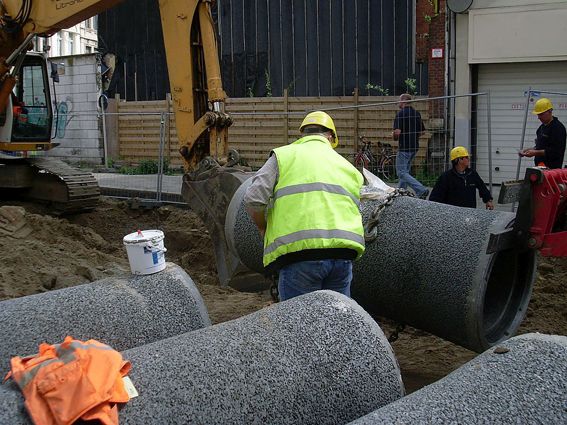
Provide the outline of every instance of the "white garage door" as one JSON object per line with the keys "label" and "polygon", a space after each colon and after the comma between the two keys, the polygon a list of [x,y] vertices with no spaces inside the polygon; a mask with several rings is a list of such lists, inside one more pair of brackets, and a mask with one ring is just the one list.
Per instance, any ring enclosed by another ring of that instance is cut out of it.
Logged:
{"label": "white garage door", "polygon": [[[522,128],[525,112],[526,98],[523,94],[529,89],[565,93],[566,95],[558,95],[541,93],[540,97],[549,97],[554,105],[554,114],[567,127],[567,61],[551,62],[504,64],[487,64],[479,65],[478,74],[478,92],[491,91],[492,173],[493,184],[515,179],[518,160],[517,152],[521,143]],[[481,97],[478,102],[477,127],[477,170],[487,183],[489,175],[488,156],[487,105],[485,97]],[[535,132],[540,124],[536,116],[531,114],[532,102],[529,109],[524,146],[528,148],[534,146]],[[525,168],[534,164],[532,159],[522,159],[520,177],[523,178]]]}

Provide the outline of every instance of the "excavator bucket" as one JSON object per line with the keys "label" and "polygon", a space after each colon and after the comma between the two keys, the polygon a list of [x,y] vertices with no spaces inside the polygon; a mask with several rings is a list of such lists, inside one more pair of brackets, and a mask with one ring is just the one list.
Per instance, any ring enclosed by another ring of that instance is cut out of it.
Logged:
{"label": "excavator bucket", "polygon": [[248,268],[243,266],[236,256],[230,252],[225,234],[225,224],[229,205],[234,194],[244,181],[250,178],[253,174],[248,167],[232,166],[220,166],[212,160],[205,166],[205,172],[202,166],[199,171],[191,174],[186,174],[183,179],[182,190],[182,196],[192,210],[196,212],[208,229],[213,244],[219,280],[222,286],[228,285],[239,290],[251,290],[258,289],[258,281],[261,287],[267,284],[257,273],[251,272]]}

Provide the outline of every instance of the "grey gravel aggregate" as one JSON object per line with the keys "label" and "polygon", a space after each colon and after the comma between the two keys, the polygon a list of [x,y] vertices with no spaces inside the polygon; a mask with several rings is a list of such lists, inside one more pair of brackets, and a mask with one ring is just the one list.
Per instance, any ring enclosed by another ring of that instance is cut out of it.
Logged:
{"label": "grey gravel aggregate", "polygon": [[[140,396],[129,401],[120,412],[120,424],[344,424],[402,397],[404,393],[399,367],[389,344],[376,322],[355,302],[335,292],[319,291],[272,306],[238,319],[123,351],[123,357],[132,363],[131,378]],[[23,396],[9,383],[0,387],[0,423],[15,424],[27,423],[26,415],[22,411]]]}
{"label": "grey gravel aggregate", "polygon": [[[536,334],[525,334],[510,339],[485,352],[442,379],[388,405],[352,422],[351,425],[444,423],[461,424],[567,424],[567,337]],[[499,354],[494,351],[501,347],[510,350]]]}
{"label": "grey gravel aggregate", "polygon": [[166,269],[156,274],[125,277],[112,277],[86,284],[0,302],[0,374],[8,370],[10,357],[36,354],[40,342],[61,343],[67,334],[81,340],[95,339],[120,351],[211,325],[207,310],[200,294],[193,281],[185,271],[173,263],[167,263]]}

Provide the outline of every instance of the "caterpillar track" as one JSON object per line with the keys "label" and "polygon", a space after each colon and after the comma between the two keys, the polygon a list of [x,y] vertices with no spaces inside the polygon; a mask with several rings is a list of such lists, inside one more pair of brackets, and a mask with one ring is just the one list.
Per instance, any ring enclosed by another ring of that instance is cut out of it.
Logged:
{"label": "caterpillar track", "polygon": [[98,202],[100,195],[100,189],[96,180],[92,174],[72,167],[62,161],[51,158],[34,158],[14,161],[3,161],[0,165],[0,187],[15,190],[24,198],[48,203],[55,214],[64,214],[82,212],[94,209]]}

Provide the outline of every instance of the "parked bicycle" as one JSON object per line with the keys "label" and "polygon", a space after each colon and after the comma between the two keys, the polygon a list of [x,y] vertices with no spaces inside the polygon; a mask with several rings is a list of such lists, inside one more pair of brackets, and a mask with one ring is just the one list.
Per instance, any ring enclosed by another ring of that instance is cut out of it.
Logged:
{"label": "parked bicycle", "polygon": [[359,169],[365,168],[385,181],[390,181],[394,180],[396,176],[395,169],[395,160],[396,156],[390,143],[376,142],[376,153],[373,153],[372,142],[364,136],[359,136],[359,147],[356,153],[354,154],[353,163]]}

